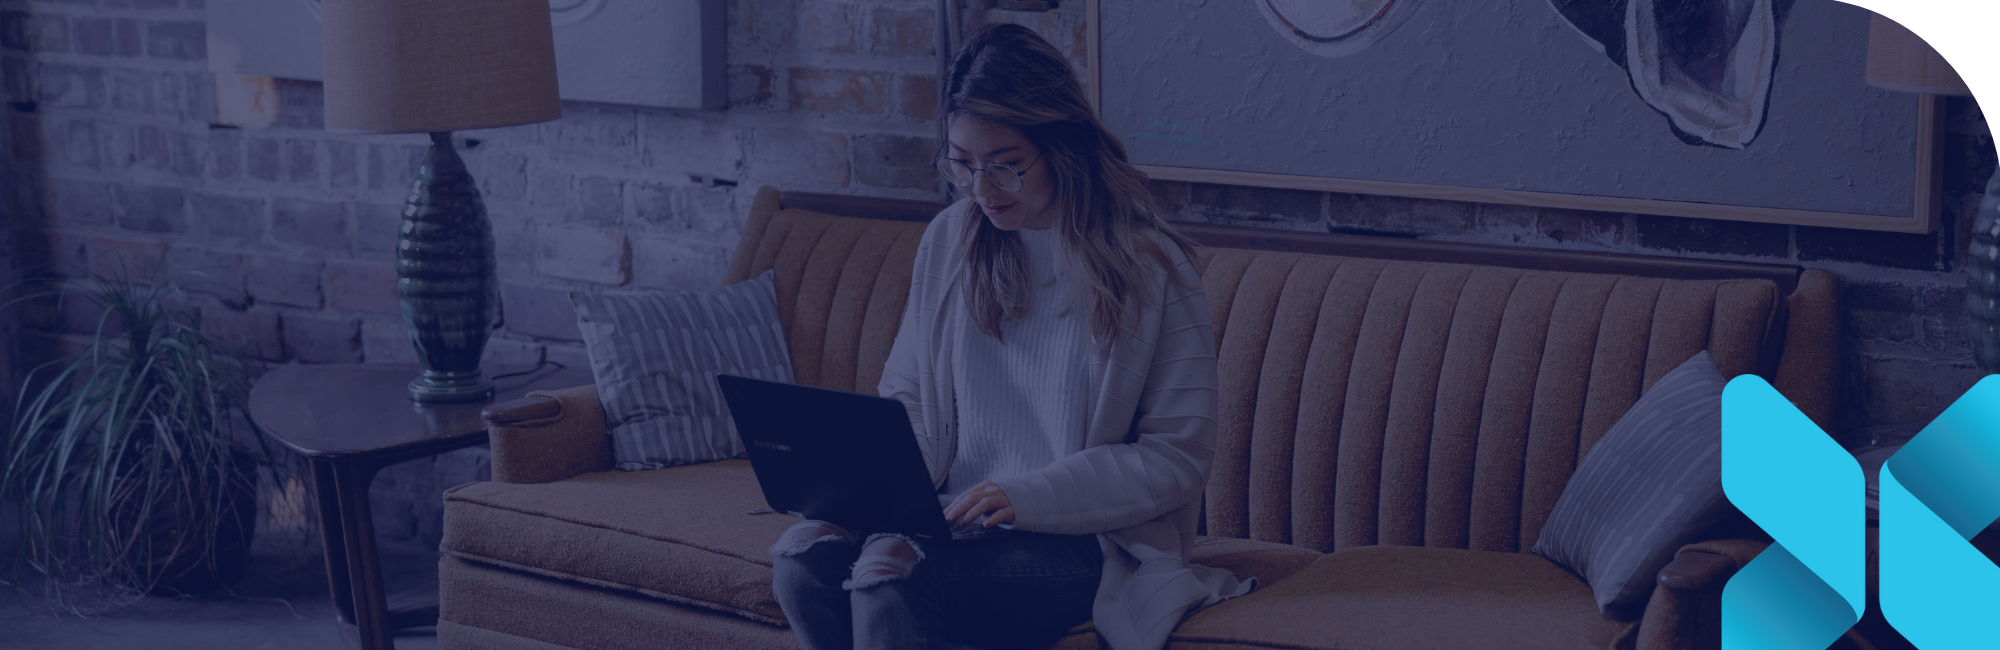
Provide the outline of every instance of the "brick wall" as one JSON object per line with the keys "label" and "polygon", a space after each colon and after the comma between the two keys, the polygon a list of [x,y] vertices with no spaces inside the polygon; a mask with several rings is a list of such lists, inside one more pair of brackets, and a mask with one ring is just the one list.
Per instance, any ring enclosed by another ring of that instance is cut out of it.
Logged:
{"label": "brick wall", "polygon": [[[48,258],[99,271],[162,262],[174,274],[203,273],[188,301],[210,333],[251,341],[273,362],[412,362],[389,283],[397,211],[425,139],[418,135],[344,137],[323,132],[319,84],[222,78],[207,72],[201,0],[0,0],[0,59],[7,124],[0,132],[7,192],[0,199],[16,263]],[[462,155],[481,184],[499,246],[506,325],[489,346],[489,363],[524,364],[541,352],[572,366],[584,361],[565,291],[709,287],[716,284],[754,188],[768,183],[785,189],[933,199],[935,70],[931,1],[732,0],[728,9],[729,109],[704,112],[568,103],[559,122],[458,134]],[[1181,220],[1541,247],[1800,264],[1830,270],[1846,283],[1845,432],[1850,439],[1905,439],[1976,379],[1966,345],[1958,237],[1995,162],[1985,121],[1970,100],[1951,101],[1945,226],[1935,235],[1908,235],[1177,183],[1160,183],[1158,190]],[[438,490],[481,475],[482,450],[391,468],[376,484],[377,513],[384,538],[435,544]],[[17,375],[26,361],[76,346],[90,313],[32,312],[0,321],[0,334],[23,344],[0,353]],[[1085,51],[1081,1],[1045,13],[998,10],[983,0],[961,0],[961,30],[995,20],[1028,23],[1080,61]]]}

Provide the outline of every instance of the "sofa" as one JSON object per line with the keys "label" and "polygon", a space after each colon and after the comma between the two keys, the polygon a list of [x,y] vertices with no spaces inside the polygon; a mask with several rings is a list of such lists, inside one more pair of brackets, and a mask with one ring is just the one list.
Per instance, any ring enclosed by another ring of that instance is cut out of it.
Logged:
{"label": "sofa", "polygon": [[[1577,463],[1653,381],[1705,348],[1725,375],[1761,375],[1824,428],[1835,419],[1839,329],[1838,285],[1829,273],[1789,267],[1187,224],[1184,231],[1203,245],[1202,274],[1217,337],[1221,422],[1194,561],[1259,579],[1257,591],[1188,616],[1172,636],[1173,648],[1676,648],[1718,645],[1720,589],[1727,576],[1769,543],[1755,528],[1718,531],[1680,549],[1636,621],[1606,620],[1581,578],[1529,552]],[[596,390],[587,384],[489,407],[493,478],[446,492],[438,639],[444,648],[796,648],[770,590],[768,547],[796,518],[752,512],[766,507],[747,461],[732,460],[635,472],[614,471]],[[775,269],[779,307],[798,382],[872,394],[898,325],[918,238],[939,204],[778,192],[767,187],[756,194],[724,284]],[[1059,648],[1097,648],[1100,640],[1085,623],[1055,645]]]}

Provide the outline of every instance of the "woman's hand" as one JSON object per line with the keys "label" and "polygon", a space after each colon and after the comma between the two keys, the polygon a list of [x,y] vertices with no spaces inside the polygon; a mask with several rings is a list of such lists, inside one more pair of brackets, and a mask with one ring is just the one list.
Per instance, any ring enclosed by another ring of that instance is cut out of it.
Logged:
{"label": "woman's hand", "polygon": [[968,525],[982,515],[988,515],[984,525],[989,528],[1004,523],[1011,523],[1014,518],[1014,511],[1010,501],[1002,488],[992,481],[986,481],[960,494],[945,510],[945,517],[954,525]]}

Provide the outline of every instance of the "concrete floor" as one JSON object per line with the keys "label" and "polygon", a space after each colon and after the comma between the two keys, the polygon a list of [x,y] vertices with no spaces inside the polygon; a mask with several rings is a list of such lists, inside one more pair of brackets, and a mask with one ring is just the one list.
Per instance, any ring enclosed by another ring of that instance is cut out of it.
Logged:
{"label": "concrete floor", "polygon": [[[0,650],[345,650],[319,555],[254,555],[249,575],[232,588],[237,594],[220,593],[173,598],[149,597],[118,611],[84,619],[71,615],[55,616],[51,605],[30,586],[28,593],[17,592],[0,604]],[[419,548],[383,548],[384,572],[390,586],[390,607],[436,598],[437,584],[436,553]],[[431,627],[401,631],[395,640],[398,650],[431,650],[439,647]]]}

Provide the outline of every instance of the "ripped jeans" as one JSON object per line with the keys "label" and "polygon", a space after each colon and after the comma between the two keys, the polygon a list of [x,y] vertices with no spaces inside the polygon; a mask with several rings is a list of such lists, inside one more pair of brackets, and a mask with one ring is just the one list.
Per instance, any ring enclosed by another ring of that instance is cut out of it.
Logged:
{"label": "ripped jeans", "polygon": [[830,523],[806,520],[788,530],[770,550],[774,560],[773,593],[804,650],[916,648],[941,650],[951,641],[986,648],[1046,645],[1071,628],[1088,620],[1102,571],[1102,555],[1095,535],[1055,535],[1018,531],[990,537],[939,544],[910,540],[894,534],[875,534],[862,539]]}

